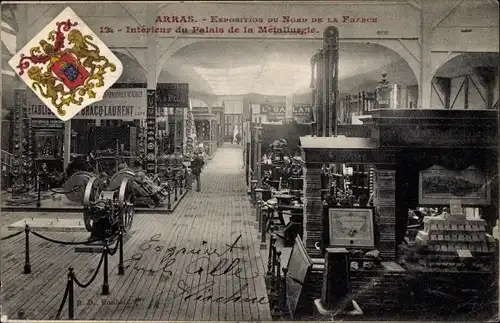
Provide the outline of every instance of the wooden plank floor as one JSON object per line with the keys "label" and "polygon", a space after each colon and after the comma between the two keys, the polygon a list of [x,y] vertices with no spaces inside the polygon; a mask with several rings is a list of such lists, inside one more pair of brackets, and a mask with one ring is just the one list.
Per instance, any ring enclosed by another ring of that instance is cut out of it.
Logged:
{"label": "wooden plank floor", "polygon": [[[271,320],[264,282],[265,268],[259,250],[259,243],[254,223],[254,217],[246,192],[241,149],[232,147],[220,148],[202,173],[202,192],[190,191],[172,214],[137,214],[134,220],[133,231],[124,248],[126,270],[124,276],[119,276],[117,270],[118,256],[110,257],[109,266],[110,295],[101,297],[102,279],[102,269],[94,282],[85,289],[75,286],[75,319],[118,320],[246,320]],[[24,234],[1,243],[2,310],[9,318],[42,319],[53,319],[62,299],[66,281],[67,268],[73,265],[78,280],[86,284],[100,260],[100,254],[75,253],[74,246],[66,246],[49,243],[31,235],[31,256],[32,274],[22,275],[24,261]],[[11,212],[2,215],[2,237],[7,235],[6,225],[27,217],[80,217],[76,214],[68,215],[49,213],[38,214]],[[89,234],[80,232],[40,232],[44,235],[65,241],[80,241],[86,239]],[[67,306],[61,318],[67,318]]]}

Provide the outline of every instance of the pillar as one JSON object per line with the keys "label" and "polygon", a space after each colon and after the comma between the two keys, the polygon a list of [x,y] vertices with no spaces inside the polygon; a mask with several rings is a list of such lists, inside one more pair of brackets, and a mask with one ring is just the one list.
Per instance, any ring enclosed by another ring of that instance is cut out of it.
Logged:
{"label": "pillar", "polygon": [[303,221],[304,228],[303,233],[303,238],[308,254],[313,257],[317,257],[321,255],[321,250],[316,249],[315,245],[322,242],[323,222],[321,180],[321,164],[311,163],[307,163],[307,157],[303,154],[302,158],[306,160],[306,165],[304,168],[304,184],[303,188],[304,194]]}
{"label": "pillar", "polygon": [[285,120],[289,120],[293,119],[293,106],[294,96],[292,95],[287,95],[285,99],[286,99],[286,107],[285,116]]}
{"label": "pillar", "polygon": [[[156,129],[157,125],[156,120],[156,104],[157,100],[156,85],[157,81],[156,72],[157,74],[156,68],[157,54],[156,56],[157,36],[153,33],[147,33],[147,40],[146,62],[147,80],[147,100],[146,123],[146,173],[156,173]],[[147,12],[147,20],[152,22],[157,20],[154,18],[156,17],[157,5],[156,3],[148,3],[146,8]]]}
{"label": "pillar", "polygon": [[[13,185],[12,190],[13,195],[21,193],[25,190],[26,180],[25,175],[26,173],[24,167],[25,157],[28,152],[24,152],[23,141],[25,137],[25,117],[31,117],[26,115],[26,85],[22,80],[19,87],[14,90],[14,110],[13,114],[14,120],[14,144],[13,148],[14,156],[14,163],[12,167],[15,168],[13,174],[20,174],[18,175],[13,175],[12,180]],[[27,41],[27,36],[28,26],[24,22],[18,25],[18,32],[16,40],[16,52],[22,49],[25,45]],[[16,20],[26,22],[28,21],[27,10],[27,5],[18,5],[16,12]]]}
{"label": "pillar", "polygon": [[431,109],[432,74],[431,53],[431,44],[432,30],[434,22],[430,18],[434,16],[428,13],[427,11],[428,2],[424,1],[421,3],[420,16],[421,24],[420,29],[421,33],[420,38],[420,59],[421,65],[420,69],[418,107],[421,109]]}
{"label": "pillar", "polygon": [[64,127],[63,152],[63,170],[66,170],[70,162],[72,134],[71,123],[72,125],[71,118],[64,123]]}
{"label": "pillar", "polygon": [[388,260],[394,260],[396,255],[396,171],[390,166],[380,166],[380,165],[375,167],[374,172],[374,195],[375,225],[376,233],[378,230],[378,241],[377,245],[382,258]]}

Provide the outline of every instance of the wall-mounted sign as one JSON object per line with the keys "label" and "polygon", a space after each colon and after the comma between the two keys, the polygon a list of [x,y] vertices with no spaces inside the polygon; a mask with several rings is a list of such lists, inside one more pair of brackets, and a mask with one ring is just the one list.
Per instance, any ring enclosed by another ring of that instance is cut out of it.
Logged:
{"label": "wall-mounted sign", "polygon": [[156,90],[147,90],[147,108],[146,127],[147,131],[146,138],[146,169],[148,173],[155,173],[156,169],[156,136],[157,128],[156,115],[157,111],[156,106]]}
{"label": "wall-mounted sign", "polygon": [[[274,104],[260,104],[260,113],[268,116],[269,117],[285,117],[286,113],[286,105],[283,103],[278,103]],[[294,104],[292,108],[292,113],[293,117],[309,117],[311,110],[311,104]]]}
{"label": "wall-mounted sign", "polygon": [[294,104],[293,107],[293,117],[309,117],[312,109],[311,104]]}
{"label": "wall-mounted sign", "polygon": [[157,86],[157,103],[156,103],[158,107],[165,107],[188,108],[189,106],[189,85],[186,83],[158,83]]}
{"label": "wall-mounted sign", "polygon": [[272,104],[260,104],[260,113],[266,115],[267,115],[268,118],[285,117],[286,113],[286,104],[284,103],[276,103]]}
{"label": "wall-mounted sign", "polygon": [[33,128],[46,129],[63,129],[64,127],[64,122],[61,120],[57,118],[58,119],[46,119],[48,118],[42,119],[37,119],[32,119],[31,122],[31,127]]}
{"label": "wall-mounted sign", "polygon": [[[73,119],[118,119],[123,120],[146,119],[146,105],[147,101],[145,88],[110,88],[105,93],[104,98],[100,101],[88,106],[78,113]],[[48,107],[31,91],[26,91],[26,104],[29,118],[50,119],[57,118]]]}
{"label": "wall-mounted sign", "polygon": [[374,233],[373,210],[370,208],[351,208],[334,207],[328,208],[327,215],[327,222],[328,240],[326,243],[327,246],[343,247],[374,247],[375,243]]}

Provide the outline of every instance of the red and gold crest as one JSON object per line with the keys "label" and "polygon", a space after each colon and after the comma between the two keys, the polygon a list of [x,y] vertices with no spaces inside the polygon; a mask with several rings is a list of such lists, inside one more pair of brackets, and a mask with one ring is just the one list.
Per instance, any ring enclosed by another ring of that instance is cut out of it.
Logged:
{"label": "red and gold crest", "polygon": [[[120,61],[114,55],[92,32],[70,8],[66,8],[61,14],[15,56],[9,62],[16,72],[49,108],[51,108],[58,117],[66,119],[73,116],[86,106],[101,99],[106,91],[121,75],[123,68]],[[69,108],[71,116],[66,116]],[[72,17],[66,20],[62,18]]]}

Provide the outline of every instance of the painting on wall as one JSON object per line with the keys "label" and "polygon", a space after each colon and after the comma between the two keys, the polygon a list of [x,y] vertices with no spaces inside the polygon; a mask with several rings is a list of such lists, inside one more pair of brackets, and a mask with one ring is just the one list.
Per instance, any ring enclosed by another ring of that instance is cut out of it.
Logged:
{"label": "painting on wall", "polygon": [[472,166],[460,171],[450,170],[438,165],[434,165],[428,169],[420,172],[419,183],[419,203],[422,205],[445,205],[449,204],[450,200],[461,200],[462,205],[489,205],[491,201],[491,194],[487,179],[484,173],[474,166]]}

